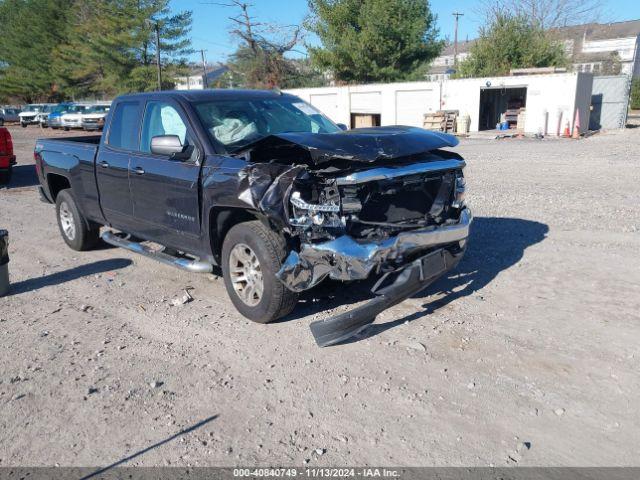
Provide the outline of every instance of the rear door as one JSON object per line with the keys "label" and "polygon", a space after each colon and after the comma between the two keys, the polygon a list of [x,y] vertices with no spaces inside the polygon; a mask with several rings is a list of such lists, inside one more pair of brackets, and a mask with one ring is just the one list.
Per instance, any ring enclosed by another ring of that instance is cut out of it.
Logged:
{"label": "rear door", "polygon": [[[146,237],[170,244],[185,244],[178,239],[185,235],[200,236],[199,172],[202,148],[198,145],[187,118],[181,106],[170,100],[150,100],[146,104],[142,127],[139,151],[131,156],[130,177],[134,215],[139,228],[143,228]],[[151,154],[151,138],[162,135],[178,135],[183,145],[194,145],[193,153],[188,160],[172,160],[167,156]]]}
{"label": "rear door", "polygon": [[107,221],[116,228],[132,232],[135,226],[133,222],[133,203],[130,189],[129,174],[130,157],[139,147],[140,124],[142,115],[142,102],[137,100],[127,100],[118,103],[113,113],[108,132],[98,151],[96,162],[96,176],[102,210]]}

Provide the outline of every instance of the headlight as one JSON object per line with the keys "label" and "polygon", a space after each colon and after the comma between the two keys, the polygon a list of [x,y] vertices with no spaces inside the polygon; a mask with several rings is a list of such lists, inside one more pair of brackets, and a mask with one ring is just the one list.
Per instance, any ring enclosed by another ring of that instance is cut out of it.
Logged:
{"label": "headlight", "polygon": [[289,199],[292,206],[292,217],[288,220],[292,226],[301,227],[321,226],[328,227],[341,227],[342,225],[339,215],[340,210],[340,206],[332,203],[318,204],[311,204],[302,199],[299,191],[294,191]]}
{"label": "headlight", "polygon": [[466,182],[463,176],[460,175],[456,177],[455,185],[454,200],[452,206],[459,209],[465,207],[465,202]]}

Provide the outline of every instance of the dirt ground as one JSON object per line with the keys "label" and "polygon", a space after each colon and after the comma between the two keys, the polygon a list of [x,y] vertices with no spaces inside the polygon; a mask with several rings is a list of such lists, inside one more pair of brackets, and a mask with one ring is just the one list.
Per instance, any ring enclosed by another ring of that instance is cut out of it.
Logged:
{"label": "dirt ground", "polygon": [[[466,157],[469,200],[475,216],[469,250],[458,269],[417,296],[383,313],[372,327],[348,343],[323,349],[316,347],[307,325],[364,297],[363,290],[325,287],[306,296],[291,317],[272,325],[255,325],[236,314],[219,277],[185,273],[112,247],[80,254],[67,248],[58,233],[53,207],[38,201],[32,155],[34,138],[54,132],[11,127],[19,162],[12,185],[0,191],[0,227],[10,230],[12,294],[0,300],[0,466],[30,465],[103,466],[131,457],[125,465],[231,466],[238,465],[380,465],[397,466],[466,465],[637,466],[640,435],[640,207],[640,130],[601,134],[584,140],[464,139],[457,150]],[[176,307],[170,303],[188,287],[195,301]]]}

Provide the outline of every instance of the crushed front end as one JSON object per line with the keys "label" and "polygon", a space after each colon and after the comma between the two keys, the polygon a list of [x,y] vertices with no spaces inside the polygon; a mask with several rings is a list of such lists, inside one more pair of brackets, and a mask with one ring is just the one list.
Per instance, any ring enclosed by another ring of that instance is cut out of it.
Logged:
{"label": "crushed front end", "polygon": [[464,254],[472,216],[465,203],[464,160],[453,152],[435,150],[391,157],[379,156],[369,164],[337,158],[329,162],[274,168],[273,164],[258,165],[245,176],[254,178],[254,188],[246,191],[253,194],[252,204],[274,219],[279,219],[281,228],[288,233],[293,245],[277,276],[290,290],[299,292],[312,288],[327,278],[343,281],[363,280],[373,276],[380,277],[372,291],[375,296],[371,301],[344,314],[310,324],[317,344],[324,346],[343,341],[373,322],[379,313],[413,295],[456,266]]}

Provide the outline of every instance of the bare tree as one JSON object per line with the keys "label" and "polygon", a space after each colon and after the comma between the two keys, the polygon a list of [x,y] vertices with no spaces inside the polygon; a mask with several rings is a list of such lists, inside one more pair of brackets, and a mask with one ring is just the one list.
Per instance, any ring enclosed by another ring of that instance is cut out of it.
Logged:
{"label": "bare tree", "polygon": [[602,0],[486,0],[479,5],[478,13],[489,22],[498,16],[507,14],[524,17],[530,19],[531,23],[544,29],[551,29],[597,21],[601,15],[602,5]]}
{"label": "bare tree", "polygon": [[284,56],[288,52],[293,51],[303,38],[302,28],[298,25],[279,25],[272,23],[258,22],[250,13],[250,9],[254,5],[238,0],[231,0],[227,3],[210,3],[221,6],[234,8],[239,11],[235,16],[229,17],[233,26],[230,30],[231,35],[240,40],[240,46],[237,52],[232,56],[232,70],[235,66],[236,72],[245,77],[245,82],[248,86],[263,88],[273,88],[279,86],[282,82],[283,78],[292,67]]}

